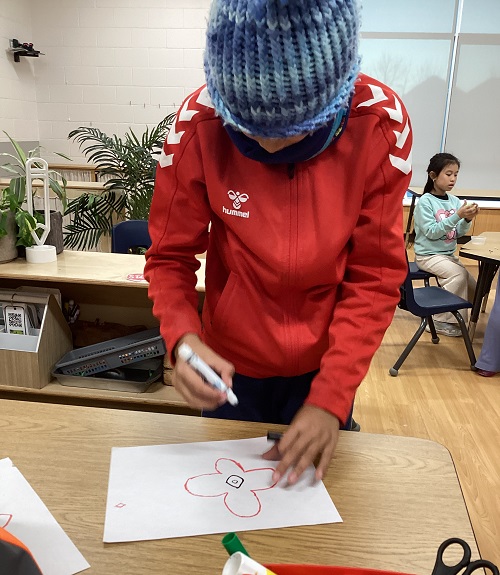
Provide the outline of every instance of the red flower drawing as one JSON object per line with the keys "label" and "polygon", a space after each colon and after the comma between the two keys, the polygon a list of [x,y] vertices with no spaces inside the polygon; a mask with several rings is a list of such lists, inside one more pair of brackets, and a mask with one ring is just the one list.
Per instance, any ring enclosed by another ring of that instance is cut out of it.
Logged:
{"label": "red flower drawing", "polygon": [[239,517],[253,517],[259,514],[261,510],[261,503],[256,492],[273,488],[278,483],[272,481],[273,468],[261,468],[245,470],[242,465],[232,459],[220,458],[215,463],[216,472],[192,477],[187,480],[184,487],[191,495],[202,497],[223,497],[224,504],[231,513]]}

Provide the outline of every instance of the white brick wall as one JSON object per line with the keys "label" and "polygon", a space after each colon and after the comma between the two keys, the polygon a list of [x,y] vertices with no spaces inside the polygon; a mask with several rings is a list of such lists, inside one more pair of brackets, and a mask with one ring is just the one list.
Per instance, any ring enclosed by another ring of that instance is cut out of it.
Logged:
{"label": "white brick wall", "polygon": [[[34,12],[32,0],[0,0],[0,30],[2,37],[28,38],[46,55],[22,65],[6,62],[5,53],[0,49],[0,120],[16,138],[39,140],[46,150],[62,152],[79,161],[84,158],[77,145],[67,140],[67,133],[81,125],[94,126],[108,133],[121,135],[130,127],[139,134],[149,125],[155,125],[169,113],[175,111],[187,94],[204,82],[202,58],[206,20],[210,0],[38,0]],[[15,97],[11,97],[5,82],[13,84]]]}
{"label": "white brick wall", "polygon": [[12,54],[8,52],[10,39],[16,38],[21,42],[28,42],[33,41],[31,24],[30,1],[20,1],[0,0],[0,40],[1,44],[0,55],[0,142],[9,141],[3,132],[7,132],[15,139],[19,141],[37,141],[39,137],[39,129],[37,119],[37,96],[34,70],[39,59],[31,58],[21,58],[20,63],[15,63]]}

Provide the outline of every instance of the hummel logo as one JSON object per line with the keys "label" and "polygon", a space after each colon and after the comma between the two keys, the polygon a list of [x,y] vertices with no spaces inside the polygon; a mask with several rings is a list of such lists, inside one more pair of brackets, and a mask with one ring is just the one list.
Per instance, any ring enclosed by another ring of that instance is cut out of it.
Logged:
{"label": "hummel logo", "polygon": [[223,213],[240,217],[245,218],[249,218],[249,211],[244,212],[239,210],[244,202],[248,202],[249,198],[248,194],[235,191],[229,190],[227,194],[230,199],[233,203],[234,210],[229,210],[223,206],[222,209]]}
{"label": "hummel logo", "polygon": [[233,199],[233,205],[235,209],[239,209],[241,208],[241,204],[244,203],[249,200],[249,196],[245,193],[244,194],[240,194],[240,192],[236,192],[232,190],[228,190],[228,196],[232,201]]}

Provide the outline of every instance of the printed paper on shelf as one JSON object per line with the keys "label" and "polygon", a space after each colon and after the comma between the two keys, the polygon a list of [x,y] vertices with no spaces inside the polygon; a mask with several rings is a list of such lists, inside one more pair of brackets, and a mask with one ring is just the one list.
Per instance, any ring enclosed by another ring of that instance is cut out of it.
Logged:
{"label": "printed paper on shelf", "polygon": [[90,566],[22,474],[13,464],[9,458],[0,460],[0,525],[17,538],[29,548],[44,575],[73,575],[89,568]]}
{"label": "printed paper on shelf", "polygon": [[314,481],[314,467],[308,468],[297,484],[285,487],[285,482],[273,483],[272,474],[278,462],[265,461],[261,456],[269,447],[267,439],[263,437],[251,439],[137,447],[121,447],[112,449],[104,534],[104,542],[135,541],[293,526],[341,522],[342,520],[323,483]]}

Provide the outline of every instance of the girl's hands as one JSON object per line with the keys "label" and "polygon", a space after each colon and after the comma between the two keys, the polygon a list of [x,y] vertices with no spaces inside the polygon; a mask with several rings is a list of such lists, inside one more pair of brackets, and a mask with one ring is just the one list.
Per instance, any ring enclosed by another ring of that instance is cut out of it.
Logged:
{"label": "girl's hands", "polygon": [[305,469],[319,457],[319,461],[316,468],[315,477],[317,481],[322,479],[332,458],[337,444],[339,432],[339,420],[332,414],[320,408],[310,405],[305,405],[297,413],[289,427],[279,442],[263,455],[264,459],[271,460],[281,460],[273,475],[273,481],[278,481],[290,469],[287,480],[290,485],[296,483]]}
{"label": "girl's hands", "polygon": [[479,210],[477,203],[473,202],[469,205],[465,199],[464,202],[457,212],[460,217],[469,221],[470,221],[478,214]]}
{"label": "girl's hands", "polygon": [[[172,373],[172,384],[179,391],[190,407],[197,409],[202,409],[213,410],[226,402],[227,400],[226,394],[215,389],[209,385],[182,359],[178,358]],[[232,376],[234,373],[234,366],[216,353],[202,342],[196,334],[187,334],[178,341],[177,349],[181,343],[187,343],[198,356],[202,359],[213,369],[217,372],[228,387],[232,387]]]}

